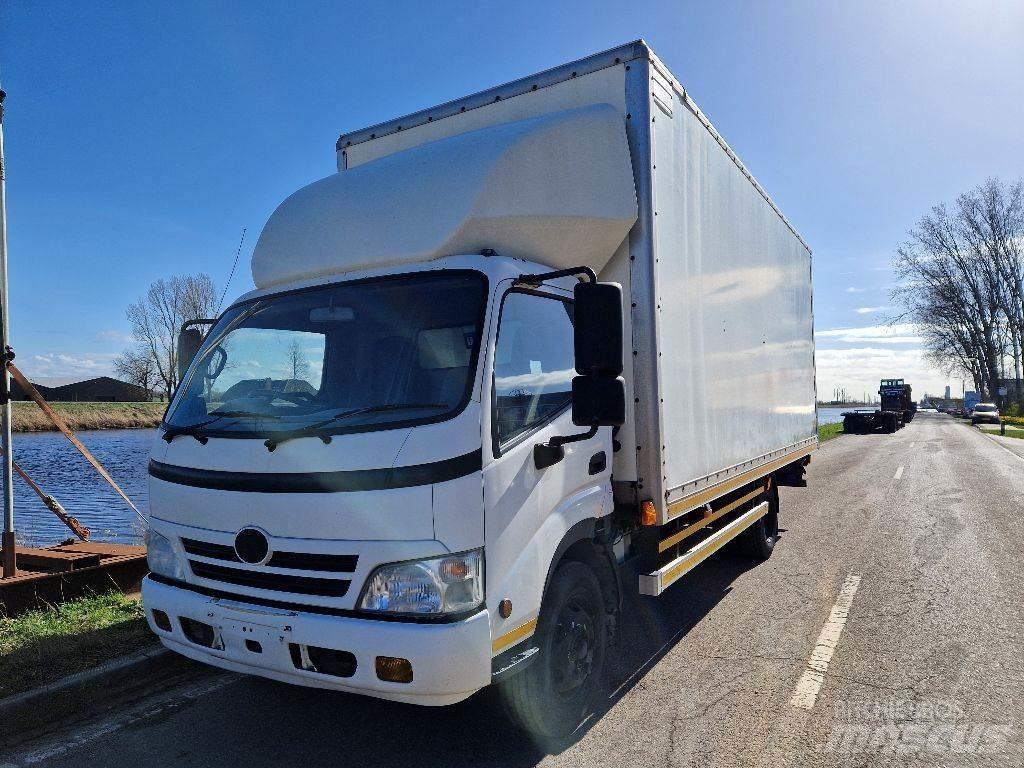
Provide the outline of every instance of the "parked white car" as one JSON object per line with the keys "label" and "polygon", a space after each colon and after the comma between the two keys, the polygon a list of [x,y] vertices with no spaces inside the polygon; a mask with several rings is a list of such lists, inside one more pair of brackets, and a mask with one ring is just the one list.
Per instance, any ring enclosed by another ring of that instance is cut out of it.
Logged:
{"label": "parked white car", "polygon": [[972,424],[976,424],[984,422],[994,423],[996,424],[1000,423],[1000,414],[997,406],[992,403],[980,403],[975,406],[971,416]]}

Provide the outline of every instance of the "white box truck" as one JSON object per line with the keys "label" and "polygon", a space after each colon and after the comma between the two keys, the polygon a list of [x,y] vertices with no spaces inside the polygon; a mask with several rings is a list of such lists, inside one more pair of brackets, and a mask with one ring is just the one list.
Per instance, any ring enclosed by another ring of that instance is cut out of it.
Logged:
{"label": "white box truck", "polygon": [[150,573],[142,589],[149,624],[168,648],[216,667],[417,704],[447,705],[497,682],[515,719],[544,739],[565,739],[593,707],[625,589],[656,596],[734,538],[755,558],[768,558],[778,537],[778,485],[803,485],[803,468],[817,444],[810,250],[648,45],[639,41],[469,97],[340,137],[337,172],[287,197],[267,222],[251,257],[255,290],[235,301],[204,334],[189,326],[180,335],[181,359],[189,362],[151,454]]}

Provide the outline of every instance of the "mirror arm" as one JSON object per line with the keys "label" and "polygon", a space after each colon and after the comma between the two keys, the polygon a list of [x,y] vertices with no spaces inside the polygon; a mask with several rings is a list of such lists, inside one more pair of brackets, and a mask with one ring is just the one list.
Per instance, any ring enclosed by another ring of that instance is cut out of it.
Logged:
{"label": "mirror arm", "polygon": [[597,278],[596,274],[592,268],[586,265],[582,266],[544,273],[528,274],[523,274],[518,277],[516,282],[532,285],[539,285],[548,280],[577,275],[585,275],[591,283],[597,283]]}
{"label": "mirror arm", "polygon": [[179,334],[194,325],[206,325],[211,326],[216,323],[216,319],[194,319],[185,322],[179,330]]}
{"label": "mirror arm", "polygon": [[564,444],[587,440],[595,436],[598,432],[598,426],[592,426],[587,432],[564,436],[554,436],[546,443],[539,443],[534,445],[534,457],[536,469],[541,469],[554,465],[564,458]]}
{"label": "mirror arm", "polygon": [[596,436],[598,430],[598,426],[592,426],[587,432],[564,436],[556,436],[551,438],[548,442],[549,446],[555,447],[574,442],[584,441]]}

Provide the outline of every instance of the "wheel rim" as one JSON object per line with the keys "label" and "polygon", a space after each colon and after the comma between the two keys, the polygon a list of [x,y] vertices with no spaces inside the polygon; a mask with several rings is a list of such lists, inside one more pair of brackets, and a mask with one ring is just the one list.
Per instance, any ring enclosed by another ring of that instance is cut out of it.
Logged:
{"label": "wheel rim", "polygon": [[570,600],[564,606],[556,619],[553,630],[553,639],[550,657],[553,689],[560,697],[570,696],[579,690],[589,679],[592,672],[596,645],[595,640],[595,619],[578,600]]}

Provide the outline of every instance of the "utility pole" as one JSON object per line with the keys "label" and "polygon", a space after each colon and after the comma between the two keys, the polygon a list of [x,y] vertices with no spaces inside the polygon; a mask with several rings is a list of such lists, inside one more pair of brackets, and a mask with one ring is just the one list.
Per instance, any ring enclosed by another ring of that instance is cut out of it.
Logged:
{"label": "utility pole", "polygon": [[4,507],[2,541],[2,576],[7,579],[16,575],[16,560],[14,526],[13,466],[10,390],[10,376],[7,369],[9,333],[6,216],[5,187],[5,168],[3,138],[3,104],[6,93],[0,88],[0,363],[4,367],[0,373],[0,445],[3,451],[3,479]]}

